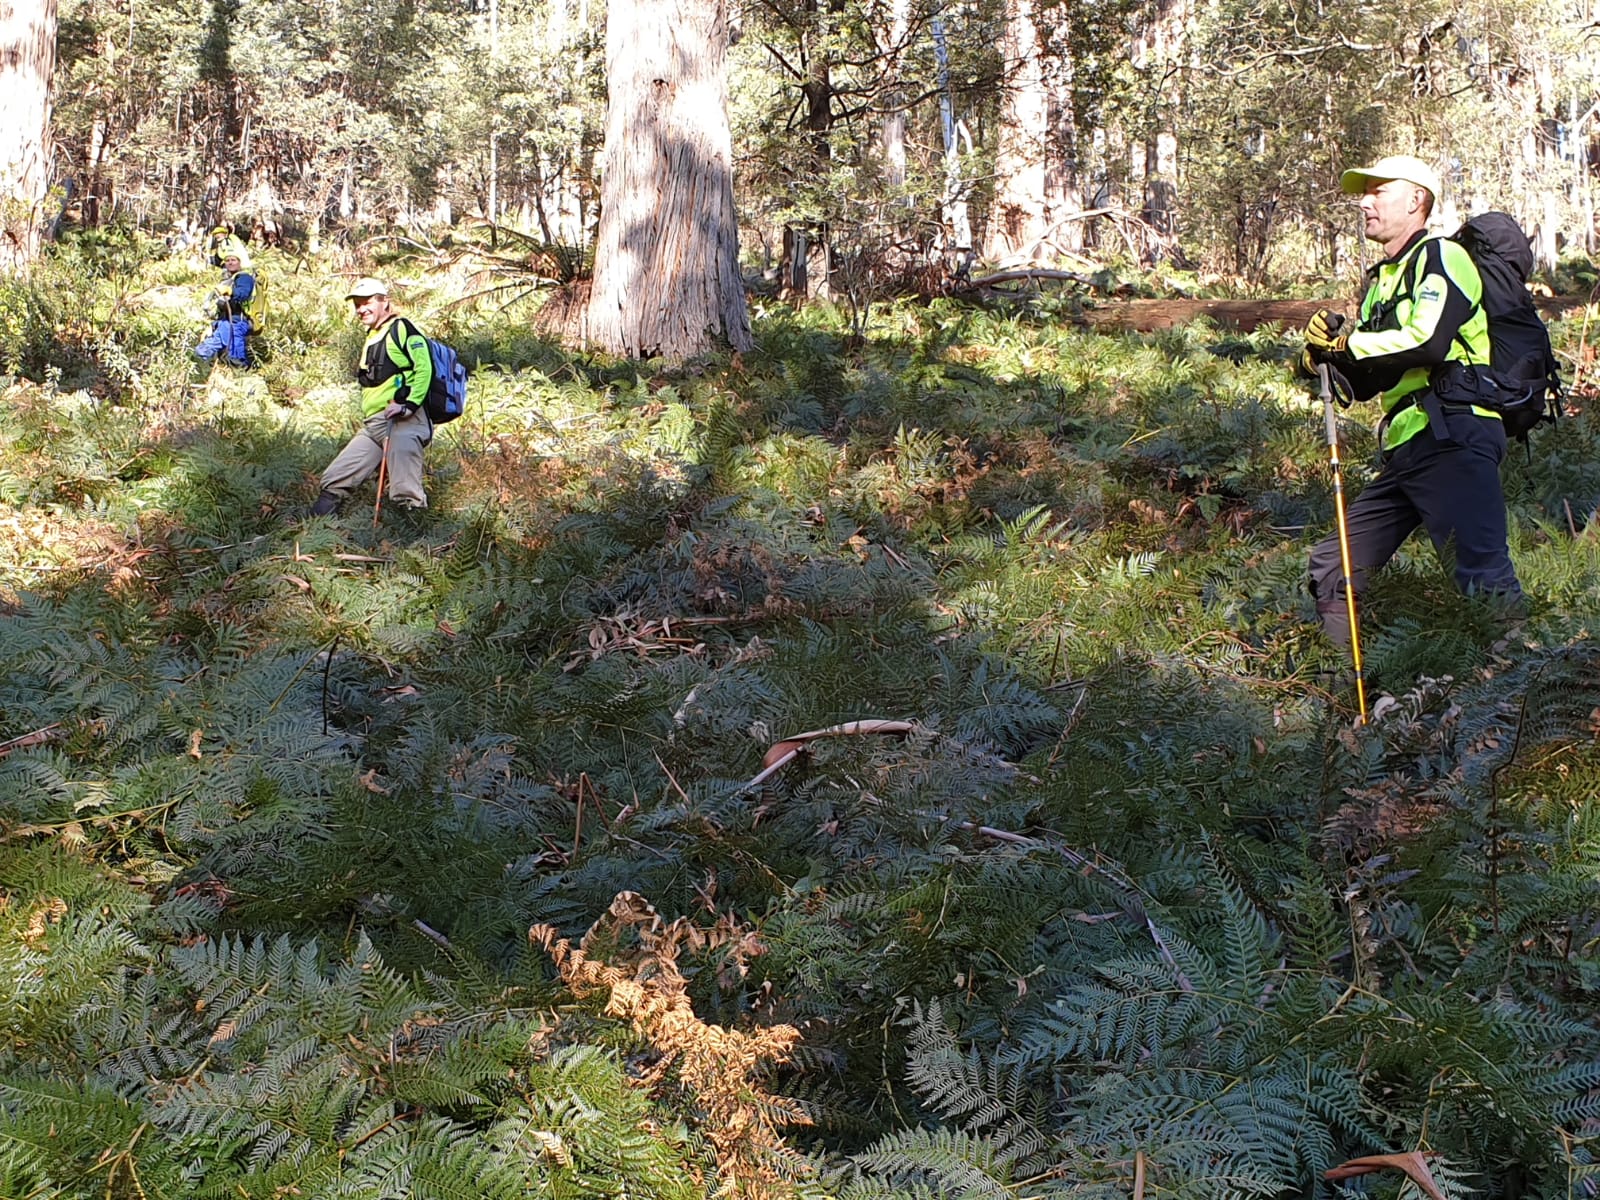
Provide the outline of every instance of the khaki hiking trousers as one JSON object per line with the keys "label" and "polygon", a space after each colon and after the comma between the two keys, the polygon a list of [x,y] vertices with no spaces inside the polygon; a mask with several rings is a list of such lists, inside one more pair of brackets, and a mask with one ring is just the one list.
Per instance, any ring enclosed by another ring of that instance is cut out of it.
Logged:
{"label": "khaki hiking trousers", "polygon": [[385,442],[389,446],[386,473],[386,492],[391,500],[406,508],[426,508],[427,499],[423,486],[423,450],[431,441],[433,433],[432,421],[420,407],[408,418],[390,420],[379,414],[364,419],[362,427],[323,472],[321,490],[343,499],[377,471],[383,461]]}

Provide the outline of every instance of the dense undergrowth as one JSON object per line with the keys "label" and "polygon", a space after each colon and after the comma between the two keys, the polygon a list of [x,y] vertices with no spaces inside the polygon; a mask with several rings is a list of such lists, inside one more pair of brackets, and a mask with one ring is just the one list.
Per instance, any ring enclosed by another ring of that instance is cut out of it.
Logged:
{"label": "dense undergrowth", "polygon": [[[1600,446],[1586,411],[1507,463],[1516,563],[1536,609],[1516,631],[1455,592],[1432,550],[1413,541],[1377,587],[1364,633],[1377,704],[1361,729],[1303,594],[1304,558],[1332,513],[1318,410],[1289,372],[1294,338],[1194,327],[1144,339],[1093,336],[1040,317],[936,305],[891,309],[858,347],[821,311],[760,313],[758,352],[676,371],[572,356],[526,332],[527,314],[454,306],[462,281],[391,262],[413,311],[475,363],[472,410],[430,450],[431,510],[418,522],[356,504],[335,519],[290,520],[353,423],[347,369],[361,338],[326,267],[267,254],[273,317],[259,371],[206,375],[188,358],[203,273],[111,237],[59,247],[30,283],[0,287],[0,352],[12,372],[0,456],[0,952],[11,999],[0,1016],[0,1195],[20,1197],[548,1196],[1325,1196],[1322,1170],[1354,1154],[1422,1148],[1449,1197],[1591,1195],[1600,1087],[1595,869],[1600,865],[1600,655],[1590,634],[1600,603]],[[895,722],[819,738],[763,778],[763,756],[787,737],[870,719]],[[1353,412],[1344,429],[1353,488],[1368,474],[1373,442]],[[1376,1174],[1346,1186],[1392,1197],[1402,1177]]]}

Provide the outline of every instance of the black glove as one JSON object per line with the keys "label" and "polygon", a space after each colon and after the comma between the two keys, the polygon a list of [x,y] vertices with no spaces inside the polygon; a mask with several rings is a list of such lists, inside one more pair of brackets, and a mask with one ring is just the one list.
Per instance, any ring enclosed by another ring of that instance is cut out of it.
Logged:
{"label": "black glove", "polygon": [[1342,354],[1347,350],[1348,335],[1337,332],[1345,323],[1343,315],[1324,308],[1318,310],[1310,319],[1305,328],[1305,339],[1308,350],[1318,362],[1330,356]]}

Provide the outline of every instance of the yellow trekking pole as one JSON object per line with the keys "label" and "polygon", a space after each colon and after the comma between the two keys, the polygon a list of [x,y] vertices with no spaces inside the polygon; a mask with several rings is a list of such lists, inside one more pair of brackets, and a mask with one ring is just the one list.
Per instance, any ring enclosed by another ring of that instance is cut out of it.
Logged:
{"label": "yellow trekking pole", "polygon": [[1318,363],[1319,394],[1323,402],[1327,441],[1329,445],[1334,499],[1341,558],[1342,580],[1345,594],[1360,724],[1366,724],[1366,710],[1362,656],[1359,633],[1356,594],[1354,584],[1338,444],[1337,421],[1330,365],[1326,363]]}
{"label": "yellow trekking pole", "polygon": [[383,493],[387,480],[387,461],[390,439],[386,433],[377,480],[377,485],[374,509],[373,527],[377,528],[380,524]]}

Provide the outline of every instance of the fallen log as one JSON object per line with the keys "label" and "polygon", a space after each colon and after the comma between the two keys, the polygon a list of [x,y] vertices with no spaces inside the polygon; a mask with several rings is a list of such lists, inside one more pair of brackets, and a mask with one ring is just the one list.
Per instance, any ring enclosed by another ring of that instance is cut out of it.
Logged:
{"label": "fallen log", "polygon": [[[1351,301],[1331,298],[1302,300],[1131,300],[1104,304],[1084,310],[1079,319],[1088,328],[1102,332],[1151,332],[1185,325],[1205,316],[1219,325],[1243,332],[1250,332],[1265,324],[1276,323],[1287,330],[1301,327],[1319,308],[1326,307],[1351,313],[1356,306]],[[1534,296],[1535,305],[1546,319],[1553,319],[1584,308],[1589,299],[1583,296],[1548,297]]]}

